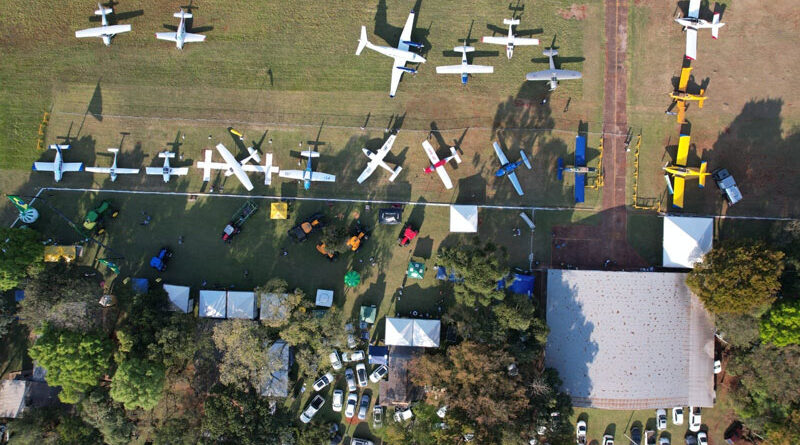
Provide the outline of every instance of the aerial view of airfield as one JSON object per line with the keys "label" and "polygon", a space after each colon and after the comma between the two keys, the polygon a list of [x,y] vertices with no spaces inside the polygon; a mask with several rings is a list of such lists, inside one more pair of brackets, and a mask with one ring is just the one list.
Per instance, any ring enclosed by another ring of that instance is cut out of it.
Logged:
{"label": "aerial view of airfield", "polygon": [[109,2],[4,0],[0,10],[0,444],[388,444],[795,445],[800,440],[800,188],[794,180],[800,137],[799,51],[800,3],[790,0],[324,0],[113,0]]}

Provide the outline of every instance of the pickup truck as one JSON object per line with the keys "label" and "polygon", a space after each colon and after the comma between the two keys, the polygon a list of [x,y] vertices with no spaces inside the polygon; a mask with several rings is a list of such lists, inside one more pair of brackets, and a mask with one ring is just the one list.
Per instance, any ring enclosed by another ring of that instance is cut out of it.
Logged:
{"label": "pickup truck", "polygon": [[712,173],[712,177],[720,190],[730,205],[734,205],[742,199],[742,196],[738,187],[734,179],[726,169],[722,168],[716,170]]}

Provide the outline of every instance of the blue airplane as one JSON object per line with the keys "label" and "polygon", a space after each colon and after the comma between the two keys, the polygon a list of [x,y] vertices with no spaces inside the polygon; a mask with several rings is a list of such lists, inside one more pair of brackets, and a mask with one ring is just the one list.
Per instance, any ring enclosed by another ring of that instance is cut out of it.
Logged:
{"label": "blue airplane", "polygon": [[281,177],[299,180],[303,182],[304,189],[309,190],[311,186],[311,181],[335,182],[336,176],[324,173],[316,172],[312,171],[312,158],[318,157],[320,156],[319,152],[309,150],[301,152],[301,156],[308,158],[307,165],[304,170],[280,170],[278,174]]}
{"label": "blue airplane", "polygon": [[521,197],[524,193],[516,175],[515,171],[523,162],[528,169],[533,169],[528,159],[523,150],[520,150],[521,159],[515,163],[510,163],[498,143],[494,141],[493,145],[495,152],[502,166],[496,171],[495,176],[498,177],[507,176],[517,192]]}
{"label": "blue airplane", "polygon": [[587,173],[597,173],[596,168],[586,166],[586,149],[587,141],[586,137],[582,135],[576,136],[575,163],[573,166],[565,165],[563,158],[558,158],[557,171],[557,176],[559,180],[563,180],[564,172],[575,174],[575,182],[574,197],[576,203],[581,203],[585,201],[585,195],[584,190],[586,182]]}

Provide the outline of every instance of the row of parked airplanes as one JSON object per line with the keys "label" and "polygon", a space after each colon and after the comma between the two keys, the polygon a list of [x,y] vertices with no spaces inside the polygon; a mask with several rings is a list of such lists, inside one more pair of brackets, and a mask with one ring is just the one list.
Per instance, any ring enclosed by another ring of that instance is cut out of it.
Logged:
{"label": "row of parked airplanes", "polygon": [[[270,186],[273,173],[280,177],[302,181],[305,189],[309,189],[312,182],[335,182],[337,176],[312,170],[312,159],[320,156],[319,152],[312,150],[301,151],[300,155],[307,159],[306,169],[302,170],[285,170],[273,165],[273,153],[265,153],[265,161],[262,166],[260,153],[253,147],[247,147],[249,155],[239,161],[223,144],[219,143],[215,147],[223,162],[213,162],[213,150],[205,150],[204,160],[197,163],[197,168],[203,169],[203,179],[206,183],[211,180],[211,170],[224,171],[225,176],[235,175],[247,190],[251,191],[254,187],[248,175],[249,172],[263,173],[265,177],[264,185]],[[118,148],[108,148],[114,157],[111,167],[85,167],[81,162],[64,162],[63,151],[71,147],[67,144],[55,144],[48,147],[56,152],[54,162],[34,162],[33,171],[42,171],[53,172],[56,183],[61,180],[63,173],[85,171],[101,174],[109,174],[112,182],[121,174],[139,174],[140,168],[122,168],[117,166]],[[389,182],[393,182],[402,170],[401,166],[392,167],[383,160],[389,153],[396,139],[397,134],[391,134],[378,151],[373,152],[366,148],[361,149],[370,160],[356,181],[361,184],[380,167],[390,172]],[[424,169],[425,174],[437,173],[446,189],[451,189],[453,185],[445,167],[451,160],[461,164],[461,159],[455,147],[450,147],[450,155],[440,159],[432,145],[426,139],[421,144],[431,164]],[[522,197],[523,191],[515,172],[520,165],[525,164],[528,169],[533,168],[524,152],[520,149],[520,161],[510,162],[497,142],[493,142],[493,148],[502,166],[496,171],[496,177],[507,176],[517,193]],[[169,182],[171,176],[181,176],[189,174],[189,167],[172,167],[169,160],[175,157],[175,152],[164,151],[157,155],[165,160],[162,167],[146,167],[145,171],[146,175],[162,175],[164,182]]]}

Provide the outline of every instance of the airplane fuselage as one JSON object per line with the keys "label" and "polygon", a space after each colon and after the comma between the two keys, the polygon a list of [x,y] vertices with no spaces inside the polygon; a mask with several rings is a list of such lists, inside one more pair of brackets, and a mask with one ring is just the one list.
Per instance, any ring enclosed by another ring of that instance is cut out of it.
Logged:
{"label": "airplane fuselage", "polygon": [[514,41],[513,26],[515,25],[509,25],[508,37],[508,41],[506,47],[507,53],[507,57],[509,60],[512,58],[514,49],[514,44],[513,39]]}
{"label": "airplane fuselage", "polygon": [[62,153],[60,148],[56,148],[56,155],[54,161],[54,177],[56,182],[58,182],[62,179],[63,171],[63,158]]}
{"label": "airplane fuselage", "polygon": [[[375,51],[390,57],[404,59],[408,62],[415,63],[424,63],[426,59],[414,52],[401,48],[396,48],[384,46],[379,46],[369,43],[368,42],[367,47]],[[401,43],[399,46],[408,48],[408,45]]]}
{"label": "airplane fuselage", "polygon": [[176,47],[181,50],[184,45],[185,37],[186,33],[185,24],[185,18],[181,17],[179,25],[176,34]]}
{"label": "airplane fuselage", "polygon": [[508,163],[500,167],[495,174],[496,177],[500,177],[505,176],[510,173],[514,172],[524,161],[520,160],[512,163]]}
{"label": "airplane fuselage", "polygon": [[311,157],[309,157],[307,162],[307,166],[305,170],[304,169],[303,180],[303,185],[305,190],[309,190],[311,186],[312,166],[311,161]]}

